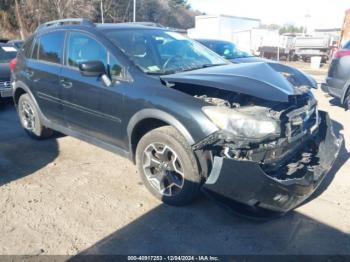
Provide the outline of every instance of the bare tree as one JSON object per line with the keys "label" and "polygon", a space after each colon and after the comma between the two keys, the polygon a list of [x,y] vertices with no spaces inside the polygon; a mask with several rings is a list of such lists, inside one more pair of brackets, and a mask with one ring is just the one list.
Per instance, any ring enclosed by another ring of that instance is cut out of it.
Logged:
{"label": "bare tree", "polygon": [[[89,18],[96,22],[101,22],[101,12],[100,8],[101,0],[7,0],[1,0],[0,5],[0,33],[3,32],[25,38],[35,30],[39,24],[52,20],[71,17],[74,18],[80,17]],[[145,21],[156,22],[171,27],[188,28],[193,26],[194,20],[194,16],[199,13],[194,11],[188,5],[186,0],[139,0],[137,3],[137,13],[138,21]],[[109,22],[114,23],[132,21],[132,0],[102,0],[105,12],[104,13],[105,22]]]}
{"label": "bare tree", "polygon": [[21,39],[25,39],[26,33],[26,31],[23,24],[20,8],[18,1],[19,0],[15,0],[15,12],[17,19],[19,27],[19,31],[20,33]]}
{"label": "bare tree", "polygon": [[95,0],[44,0],[44,1],[46,5],[46,10],[50,10],[50,6],[51,6],[51,10],[52,16],[53,14],[55,18],[60,19],[70,17],[83,17],[94,18],[96,14],[97,1]]}

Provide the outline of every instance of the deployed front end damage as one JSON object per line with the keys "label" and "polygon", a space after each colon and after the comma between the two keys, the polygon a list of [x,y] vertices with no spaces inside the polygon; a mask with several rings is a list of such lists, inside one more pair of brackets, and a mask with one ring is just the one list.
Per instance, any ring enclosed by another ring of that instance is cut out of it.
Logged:
{"label": "deployed front end damage", "polygon": [[310,77],[301,75],[286,66],[270,63],[252,63],[241,65],[230,65],[219,68],[210,68],[163,77],[162,80],[166,86],[188,94],[202,101],[202,112],[220,129],[192,146],[197,155],[205,155],[210,172],[202,189],[206,194],[224,204],[238,209],[234,210],[249,216],[260,216],[284,213],[298,206],[315,191],[334,163],[344,140],[335,136],[328,114],[318,110],[317,102],[310,90],[315,87],[315,83]]}
{"label": "deployed front end damage", "polygon": [[305,138],[304,137],[302,142],[296,142],[297,146],[293,148],[281,145],[277,145],[266,150],[264,157],[253,159],[246,155],[242,158],[238,157],[232,157],[228,154],[221,156],[215,156],[213,163],[212,170],[206,182],[202,187],[203,191],[213,198],[229,206],[229,201],[236,201],[249,206],[256,211],[263,209],[284,213],[294,208],[300,204],[306,199],[315,191],[331,168],[336,159],[343,142],[343,138],[337,138],[334,133],[331,122],[327,113],[320,111],[319,114],[320,124],[316,131]]}

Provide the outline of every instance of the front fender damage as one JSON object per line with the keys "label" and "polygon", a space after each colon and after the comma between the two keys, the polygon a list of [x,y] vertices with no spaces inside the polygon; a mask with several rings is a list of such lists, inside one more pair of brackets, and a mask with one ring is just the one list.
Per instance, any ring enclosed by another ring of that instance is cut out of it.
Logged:
{"label": "front fender damage", "polygon": [[300,147],[294,150],[293,154],[286,155],[283,161],[271,168],[271,164],[267,165],[261,162],[245,159],[236,159],[225,156],[215,156],[213,162],[212,170],[206,182],[202,188],[205,194],[228,207],[237,207],[237,204],[244,207],[243,213],[248,210],[249,215],[256,214],[263,210],[275,213],[284,213],[296,207],[309,197],[316,190],[332,167],[338,155],[343,142],[343,136],[337,138],[333,130],[331,121],[327,113],[320,111],[320,116],[321,122],[318,131],[305,140]]}

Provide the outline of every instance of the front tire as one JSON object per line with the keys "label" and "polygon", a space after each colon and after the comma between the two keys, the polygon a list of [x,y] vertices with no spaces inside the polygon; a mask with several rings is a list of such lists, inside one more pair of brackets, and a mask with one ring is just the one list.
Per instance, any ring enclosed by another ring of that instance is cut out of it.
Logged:
{"label": "front tire", "polygon": [[41,119],[40,119],[38,110],[34,103],[28,94],[24,94],[20,96],[18,104],[18,112],[21,125],[30,136],[37,139],[41,139],[50,137],[53,133],[54,132],[50,129],[45,127],[42,123]]}
{"label": "front tire", "polygon": [[136,153],[136,163],[140,174],[144,183],[150,192],[157,198],[161,200],[166,204],[177,206],[185,205],[190,203],[199,195],[202,178],[200,174],[198,164],[191,148],[183,136],[174,128],[170,126],[165,126],[153,130],[142,137],[137,146]]}

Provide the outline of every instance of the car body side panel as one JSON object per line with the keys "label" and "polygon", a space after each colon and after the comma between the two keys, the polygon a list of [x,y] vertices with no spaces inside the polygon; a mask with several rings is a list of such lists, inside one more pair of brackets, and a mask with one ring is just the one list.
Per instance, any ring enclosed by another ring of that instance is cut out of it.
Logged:
{"label": "car body side panel", "polygon": [[135,77],[134,85],[125,91],[125,98],[123,111],[123,120],[126,124],[122,126],[122,133],[125,134],[125,146],[129,146],[129,139],[133,129],[137,124],[144,119],[151,118],[160,120],[173,126],[183,135],[190,144],[197,142],[210,134],[218,130],[218,129],[206,116],[201,109],[202,105],[202,101],[189,95],[165,86],[156,78],[146,81],[141,77]]}
{"label": "car body side panel", "polygon": [[326,81],[327,89],[330,94],[331,95],[337,98],[341,99],[343,95],[345,86],[345,81],[340,79],[329,77],[327,77]]}
{"label": "car body side panel", "polygon": [[49,119],[57,123],[63,124],[64,120],[61,111],[60,97],[61,95],[59,87],[59,77],[61,70],[61,65],[43,62],[35,60],[28,60],[26,67],[22,72],[24,77],[33,94],[36,98],[39,106],[44,115]]}
{"label": "car body side panel", "polygon": [[67,88],[61,85],[62,95],[63,114],[65,117],[66,124],[73,129],[77,129],[79,132],[84,133],[115,145],[120,145],[121,133],[120,133],[122,121],[120,107],[122,106],[123,100],[122,88],[115,85],[110,87],[105,87],[102,82],[98,77],[92,77],[82,76],[79,70],[65,67],[62,70],[61,81],[63,81],[71,84],[71,87]]}
{"label": "car body side panel", "polygon": [[347,92],[350,86],[350,56],[346,56],[339,59],[337,58],[333,59],[329,69],[329,71],[328,75],[326,79],[326,83],[328,91],[331,95],[340,99],[343,104],[346,98]]}

